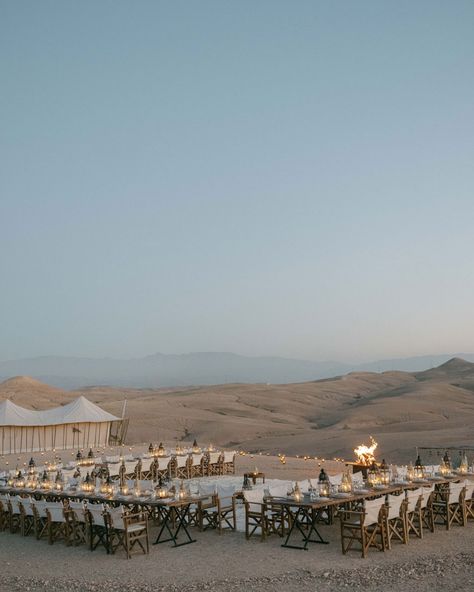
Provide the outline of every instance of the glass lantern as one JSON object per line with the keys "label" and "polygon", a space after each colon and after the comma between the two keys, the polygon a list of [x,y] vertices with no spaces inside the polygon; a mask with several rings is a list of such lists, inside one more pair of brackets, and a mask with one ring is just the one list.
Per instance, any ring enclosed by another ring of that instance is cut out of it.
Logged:
{"label": "glass lantern", "polygon": [[321,497],[328,497],[330,492],[330,483],[329,478],[326,473],[323,467],[321,469],[318,480],[319,493]]}
{"label": "glass lantern", "polygon": [[415,464],[413,468],[413,479],[416,480],[423,480],[425,476],[425,468],[421,461],[420,455],[418,455]]}
{"label": "glass lantern", "polygon": [[469,467],[466,453],[464,453],[461,459],[461,462],[458,471],[458,473],[462,475],[466,475],[468,472]]}
{"label": "glass lantern", "polygon": [[390,470],[385,460],[386,459],[383,459],[379,469],[380,479],[380,484],[388,486],[390,483]]}

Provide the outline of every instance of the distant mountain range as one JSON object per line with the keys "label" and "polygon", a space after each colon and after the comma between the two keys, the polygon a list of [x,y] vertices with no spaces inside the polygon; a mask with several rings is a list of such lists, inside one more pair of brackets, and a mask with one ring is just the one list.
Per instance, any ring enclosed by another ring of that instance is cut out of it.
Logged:
{"label": "distant mountain range", "polygon": [[205,385],[232,383],[290,383],[326,379],[356,371],[382,372],[394,370],[412,372],[417,372],[433,368],[456,356],[474,363],[474,354],[461,353],[382,360],[356,365],[331,361],[322,362],[276,357],[250,357],[229,353],[202,352],[177,355],[159,353],[142,358],[130,359],[103,359],[51,356],[38,357],[0,362],[0,379],[4,380],[13,376],[26,375],[58,387],[70,389],[91,385],[112,385],[116,386],[152,388],[172,386]]}

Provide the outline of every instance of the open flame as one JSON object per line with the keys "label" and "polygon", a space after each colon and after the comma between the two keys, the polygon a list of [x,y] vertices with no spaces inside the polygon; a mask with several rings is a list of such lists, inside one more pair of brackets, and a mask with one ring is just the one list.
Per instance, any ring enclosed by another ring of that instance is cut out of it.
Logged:
{"label": "open flame", "polygon": [[363,445],[363,444],[354,449],[354,452],[357,457],[359,464],[369,465],[376,460],[374,454],[376,447],[377,449],[378,444],[372,436],[370,436],[370,446]]}

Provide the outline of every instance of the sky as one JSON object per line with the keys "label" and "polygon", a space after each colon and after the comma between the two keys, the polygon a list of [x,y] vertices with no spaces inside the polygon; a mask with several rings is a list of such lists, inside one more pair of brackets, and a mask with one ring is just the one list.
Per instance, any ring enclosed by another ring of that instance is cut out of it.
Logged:
{"label": "sky", "polygon": [[231,351],[236,353],[357,362],[382,358],[474,350],[474,4],[471,0],[441,1],[222,1],[2,1],[0,12],[0,360],[46,355],[137,357],[157,352]]}

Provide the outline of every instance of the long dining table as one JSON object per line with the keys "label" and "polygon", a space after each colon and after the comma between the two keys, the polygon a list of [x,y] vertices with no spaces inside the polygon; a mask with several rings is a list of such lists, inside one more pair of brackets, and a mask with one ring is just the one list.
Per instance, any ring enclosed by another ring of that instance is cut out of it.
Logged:
{"label": "long dining table", "polygon": [[[92,504],[104,504],[114,507],[123,506],[133,512],[138,509],[150,516],[158,517],[160,530],[153,545],[172,541],[174,548],[196,542],[189,532],[189,518],[191,506],[198,505],[202,502],[209,499],[210,494],[188,496],[178,500],[173,496],[162,498],[153,496],[120,495],[109,495],[85,492],[80,490],[75,491],[67,490],[63,491],[6,487],[0,487],[0,493],[23,496],[30,496],[37,500],[43,500],[52,502],[59,501],[86,501]],[[178,538],[181,533],[184,539],[180,542]]]}
{"label": "long dining table", "polygon": [[[449,477],[440,477],[395,483],[389,485],[357,490],[349,493],[343,493],[339,492],[331,494],[327,497],[316,496],[312,500],[309,495],[304,495],[299,502],[291,497],[267,497],[267,501],[275,508],[280,508],[282,523],[288,522],[289,526],[288,531],[283,533],[285,539],[281,546],[294,549],[308,550],[309,543],[328,544],[328,541],[324,539],[318,527],[322,512],[327,512],[330,518],[333,510],[344,508],[347,509],[371,499],[379,497],[384,497],[390,494],[402,494],[406,491],[434,485],[440,490],[452,482],[457,482],[463,478],[472,478],[472,475],[460,475],[456,474]],[[302,544],[295,544],[294,537],[297,533],[301,535]]]}

